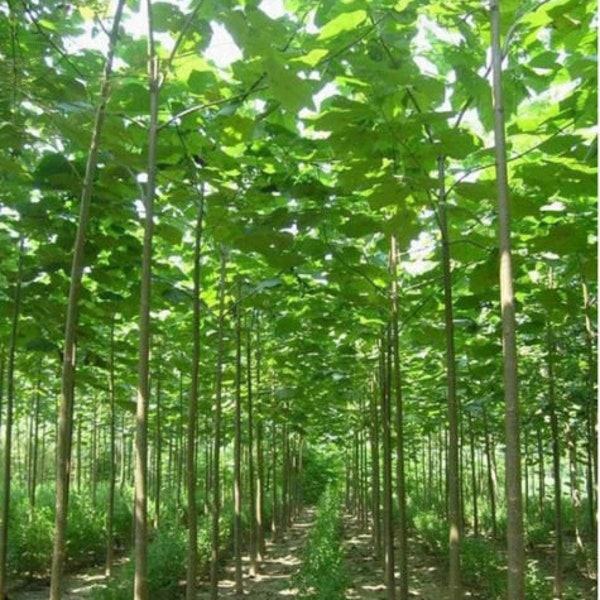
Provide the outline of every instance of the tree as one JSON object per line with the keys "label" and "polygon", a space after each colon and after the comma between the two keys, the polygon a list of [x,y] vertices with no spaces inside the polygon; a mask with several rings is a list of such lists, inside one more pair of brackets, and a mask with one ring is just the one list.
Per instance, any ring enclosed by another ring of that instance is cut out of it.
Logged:
{"label": "tree", "polygon": [[506,473],[508,571],[508,600],[521,600],[524,596],[524,573],[525,565],[524,556],[520,442],[520,411],[519,407],[515,304],[513,285],[509,211],[509,193],[507,169],[503,97],[502,90],[502,51],[500,37],[500,3],[493,0],[490,7],[492,38],[493,91],[494,95],[494,128],[498,205],[498,228],[499,238],[502,333],[504,368],[503,374],[505,413]]}

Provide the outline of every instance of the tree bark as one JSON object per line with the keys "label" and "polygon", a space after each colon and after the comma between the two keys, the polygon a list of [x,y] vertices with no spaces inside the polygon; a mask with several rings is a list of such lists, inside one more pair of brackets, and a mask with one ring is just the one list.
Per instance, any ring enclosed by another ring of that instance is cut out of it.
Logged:
{"label": "tree bark", "polygon": [[254,318],[246,319],[246,374],[247,396],[247,411],[248,415],[247,422],[248,448],[248,487],[250,530],[249,541],[250,569],[250,576],[254,577],[257,572],[257,553],[258,535],[257,514],[256,507],[257,503],[256,492],[257,485],[256,478],[254,432],[255,428],[254,409],[252,368],[252,327]]}
{"label": "tree bark", "polygon": [[237,281],[237,295],[235,307],[235,383],[234,426],[234,533],[235,592],[238,596],[243,594],[242,562],[242,476],[241,472],[242,448],[242,414],[241,403],[242,367],[242,344],[241,301],[241,281]]}
{"label": "tree bark", "polygon": [[462,520],[460,506],[459,429],[459,412],[456,388],[456,364],[454,338],[452,283],[449,240],[446,209],[446,202],[444,156],[439,156],[438,161],[438,193],[439,223],[441,235],[443,281],[444,293],[445,334],[446,348],[446,375],[448,422],[448,432],[449,436],[447,466],[449,538],[449,588],[451,600],[461,600],[462,592],[460,573],[460,546],[462,534]]}
{"label": "tree bark", "polygon": [[156,161],[160,81],[158,59],[155,53],[153,34],[152,0],[147,0],[148,22],[148,80],[150,107],[150,120],[148,134],[148,159],[147,178],[144,207],[145,208],[141,276],[138,375],[138,383],[135,424],[135,505],[134,509],[135,527],[135,553],[134,600],[148,600],[148,533],[147,512],[148,440],[148,411],[150,388],[150,312],[154,206],[156,179]]}
{"label": "tree bark", "polygon": [[114,360],[115,354],[114,333],[115,317],[113,313],[110,328],[109,350],[108,383],[109,421],[109,468],[107,522],[106,561],[105,571],[107,576],[111,577],[113,573],[114,553],[114,519],[115,497],[116,471],[116,438],[115,431],[116,427],[115,398],[115,364]]}
{"label": "tree bark", "polygon": [[75,349],[78,308],[84,264],[84,248],[90,216],[93,182],[97,165],[100,141],[105,115],[105,110],[110,94],[110,83],[113,61],[119,30],[120,22],[125,0],[119,0],[116,8],[110,35],[101,88],[82,188],[79,218],[73,254],[66,319],[61,380],[61,394],[58,418],[58,430],[56,460],[56,496],[54,541],[51,571],[50,600],[60,600],[64,565],[70,472],[70,458],[72,427],[71,421],[74,401]]}
{"label": "tree bark", "polygon": [[399,593],[399,600],[408,600],[409,587],[407,554],[408,548],[407,532],[405,462],[404,435],[404,419],[399,331],[398,252],[396,235],[391,235],[390,259],[392,318],[393,383],[395,403],[396,460],[396,486],[398,506],[398,529],[397,533],[398,545]]}
{"label": "tree bark", "polygon": [[383,537],[384,559],[384,577],[386,589],[386,596],[388,600],[395,600],[395,586],[394,533],[392,518],[392,445],[391,434],[392,430],[391,413],[392,355],[391,332],[388,326],[380,347],[381,357],[381,408],[383,467]]}
{"label": "tree bark", "polygon": [[502,329],[504,400],[505,404],[506,480],[507,515],[507,545],[508,579],[507,600],[523,600],[525,592],[525,565],[521,479],[520,434],[520,417],[516,337],[516,324],[511,251],[508,180],[507,167],[504,113],[502,89],[502,54],[500,38],[500,0],[492,0],[490,14],[491,18],[494,124],[498,209],[500,264],[500,290]]}
{"label": "tree bark", "polygon": [[562,489],[560,455],[561,451],[560,444],[560,439],[556,401],[554,366],[555,356],[555,341],[550,321],[548,326],[547,347],[548,398],[548,412],[550,419],[550,427],[552,438],[552,467],[554,486],[554,519],[555,541],[553,593],[555,598],[560,598],[562,594],[563,548],[562,497]]}
{"label": "tree bark", "polygon": [[198,406],[199,392],[200,354],[200,302],[201,288],[200,284],[201,258],[201,248],[203,228],[204,198],[200,193],[197,219],[195,228],[194,243],[192,322],[192,354],[191,375],[188,410],[188,420],[186,460],[187,514],[188,536],[188,557],[186,575],[186,600],[196,600],[196,583],[198,575],[198,534],[197,501],[196,489],[198,477],[197,456]]}
{"label": "tree bark", "polygon": [[17,273],[14,288],[13,303],[7,369],[7,390],[6,413],[4,428],[5,437],[4,442],[2,499],[1,512],[0,541],[0,590],[5,590],[7,582],[8,536],[9,528],[12,450],[13,419],[15,394],[15,362],[17,342],[18,327],[20,316],[21,305],[24,240],[20,238]]}
{"label": "tree bark", "polygon": [[376,377],[373,375],[371,382],[371,388],[369,396],[370,400],[370,434],[371,456],[372,506],[372,527],[374,551],[375,556],[378,560],[382,554],[381,510],[380,505],[380,493],[381,489],[380,482],[379,436],[379,412],[376,400]]}
{"label": "tree bark", "polygon": [[222,405],[222,387],[224,354],[225,296],[227,258],[225,250],[221,247],[221,261],[219,287],[217,358],[215,382],[215,396],[213,430],[212,478],[211,484],[213,496],[212,501],[211,563],[210,570],[210,600],[217,600],[218,596],[220,539],[221,487],[220,464]]}

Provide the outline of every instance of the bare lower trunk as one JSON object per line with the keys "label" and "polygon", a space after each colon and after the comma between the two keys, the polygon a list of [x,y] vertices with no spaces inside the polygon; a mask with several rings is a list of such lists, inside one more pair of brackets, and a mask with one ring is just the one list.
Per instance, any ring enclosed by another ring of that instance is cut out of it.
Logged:
{"label": "bare lower trunk", "polygon": [[503,97],[502,96],[502,54],[500,38],[500,17],[499,0],[492,0],[491,11],[494,123],[498,209],[499,244],[500,256],[500,293],[502,324],[503,370],[505,412],[507,528],[508,585],[507,600],[523,600],[525,591],[525,560],[523,534],[523,521],[521,479],[520,434],[520,409],[519,405],[515,307],[513,283],[510,230],[509,201]]}
{"label": "bare lower trunk", "polygon": [[90,216],[93,183],[95,175],[106,106],[110,92],[110,82],[114,53],[117,41],[120,21],[125,0],[119,0],[114,16],[100,94],[82,189],[79,218],[73,254],[66,319],[61,380],[61,395],[58,418],[56,481],[55,528],[51,573],[50,600],[60,600],[64,565],[70,472],[70,459],[72,428],[71,423],[74,401],[75,349],[79,299],[84,265],[84,248]]}

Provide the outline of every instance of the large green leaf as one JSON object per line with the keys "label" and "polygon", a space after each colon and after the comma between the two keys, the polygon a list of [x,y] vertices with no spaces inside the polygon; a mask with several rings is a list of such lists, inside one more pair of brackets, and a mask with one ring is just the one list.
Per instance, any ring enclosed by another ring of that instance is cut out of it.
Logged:
{"label": "large green leaf", "polygon": [[321,29],[317,38],[320,41],[329,39],[341,33],[355,30],[367,20],[367,12],[364,10],[355,10],[357,11],[344,12],[335,17],[325,25]]}
{"label": "large green leaf", "polygon": [[270,88],[275,98],[287,109],[295,113],[299,111],[304,107],[313,107],[312,92],[312,85],[307,81],[301,78],[281,59],[273,54],[264,59],[264,63]]}

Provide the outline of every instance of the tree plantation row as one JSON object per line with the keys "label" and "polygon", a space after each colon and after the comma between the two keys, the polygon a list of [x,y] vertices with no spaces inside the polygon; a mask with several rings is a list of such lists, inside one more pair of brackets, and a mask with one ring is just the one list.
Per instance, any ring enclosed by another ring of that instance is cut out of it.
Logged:
{"label": "tree plantation row", "polygon": [[[224,559],[233,557],[236,593],[243,593],[245,573],[260,571],[268,539],[280,540],[304,505],[319,505],[314,536],[324,549],[338,544],[337,512],[343,507],[371,537],[388,600],[410,597],[412,560],[418,544],[443,571],[447,598],[583,598],[595,591],[597,483],[597,137],[596,18],[592,2],[577,0],[468,0],[458,3],[417,0],[294,0],[86,1],[11,0],[0,8],[0,306],[0,430],[2,434],[2,491],[0,511],[0,589],[13,589],[32,577],[50,580],[49,600],[63,597],[65,574],[104,562],[111,577],[103,598],[217,597]],[[334,572],[340,555],[323,551],[323,572]],[[344,598],[343,583],[321,596]]]}

